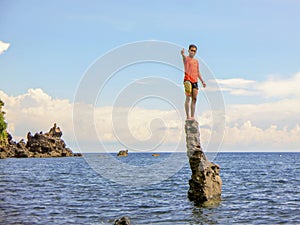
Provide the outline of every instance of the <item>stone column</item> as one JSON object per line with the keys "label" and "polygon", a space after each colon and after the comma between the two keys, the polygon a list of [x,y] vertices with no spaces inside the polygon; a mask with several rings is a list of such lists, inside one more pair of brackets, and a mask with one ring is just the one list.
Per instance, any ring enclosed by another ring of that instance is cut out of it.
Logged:
{"label": "stone column", "polygon": [[220,202],[221,198],[221,193],[222,181],[220,175],[220,169],[219,165],[213,163],[208,160],[202,150],[200,142],[200,134],[198,122],[195,120],[186,120],[185,128],[186,136],[187,155],[188,155],[190,166],[192,173],[191,179],[189,181],[189,187],[188,195],[189,199],[197,204]]}

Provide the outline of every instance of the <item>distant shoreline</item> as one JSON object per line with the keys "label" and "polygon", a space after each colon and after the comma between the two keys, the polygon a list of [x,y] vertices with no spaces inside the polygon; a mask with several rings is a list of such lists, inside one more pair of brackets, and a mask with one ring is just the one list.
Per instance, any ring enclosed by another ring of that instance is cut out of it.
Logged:
{"label": "distant shoreline", "polygon": [[[214,154],[239,153],[254,153],[275,153],[300,153],[300,149],[299,151],[286,151],[282,152],[272,151],[248,151],[228,151],[210,152],[205,152],[205,154]],[[129,154],[127,155],[134,154],[155,154],[153,153],[163,154],[167,153],[172,154],[176,153],[181,154],[185,154],[187,153],[183,151],[179,152],[173,151],[175,152],[168,151],[164,151],[166,152],[160,151],[162,152],[129,152]],[[81,154],[116,154],[119,152],[81,152]]]}

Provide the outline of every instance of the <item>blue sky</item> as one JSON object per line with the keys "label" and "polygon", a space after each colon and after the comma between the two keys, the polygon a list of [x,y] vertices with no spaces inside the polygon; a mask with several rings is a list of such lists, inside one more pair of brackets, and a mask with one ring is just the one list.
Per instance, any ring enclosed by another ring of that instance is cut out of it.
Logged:
{"label": "blue sky", "polygon": [[[0,74],[1,78],[0,89],[4,94],[11,98],[21,96],[27,93],[29,89],[40,89],[54,100],[66,100],[72,103],[80,80],[89,66],[99,57],[118,46],[133,42],[145,40],[158,40],[170,42],[186,48],[190,43],[195,43],[198,47],[197,56],[204,60],[220,82],[226,104],[230,111],[239,104],[243,106],[259,106],[268,108],[266,104],[276,104],[285,101],[293,101],[292,105],[299,97],[298,92],[282,90],[279,94],[272,92],[272,85],[287,81],[286,86],[298,82],[299,65],[300,37],[299,23],[300,19],[300,1],[294,0],[255,0],[251,1],[241,0],[215,1],[104,1],[13,1],[3,0],[0,4],[0,41],[10,44],[8,49],[0,53]],[[268,128],[275,126],[284,128],[284,119],[279,116],[268,121],[257,121],[246,116],[237,119],[240,128],[249,121],[263,131],[268,132]],[[18,137],[26,130],[25,125],[18,124],[14,118],[7,115],[9,122],[16,125],[12,132]],[[286,127],[289,129],[298,123],[297,118],[299,111],[292,111]],[[171,77],[173,81],[180,85],[182,78]],[[7,111],[13,111],[13,106],[7,105]],[[299,141],[289,148],[295,149]],[[266,146],[256,146],[256,148],[265,148]],[[239,148],[238,143],[234,148]]]}

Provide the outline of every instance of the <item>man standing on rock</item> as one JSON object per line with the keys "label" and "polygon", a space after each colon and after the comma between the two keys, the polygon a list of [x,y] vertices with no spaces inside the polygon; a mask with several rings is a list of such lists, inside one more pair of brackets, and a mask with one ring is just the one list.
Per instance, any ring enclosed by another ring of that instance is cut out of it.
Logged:
{"label": "man standing on rock", "polygon": [[196,103],[198,92],[198,78],[199,78],[204,88],[206,87],[206,83],[203,81],[199,68],[199,64],[198,60],[193,57],[196,55],[197,48],[196,45],[192,44],[188,46],[190,47],[188,51],[190,55],[186,56],[185,55],[184,49],[181,50],[181,54],[183,59],[185,74],[184,79],[185,95],[186,93],[185,107],[186,115],[188,120],[193,120],[196,118],[194,117],[195,111]]}

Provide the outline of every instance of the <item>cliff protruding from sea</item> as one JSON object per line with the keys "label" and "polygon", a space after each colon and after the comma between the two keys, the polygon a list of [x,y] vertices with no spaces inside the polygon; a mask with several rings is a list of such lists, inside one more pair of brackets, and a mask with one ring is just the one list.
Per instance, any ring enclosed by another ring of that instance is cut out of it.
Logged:
{"label": "cliff protruding from sea", "polygon": [[12,140],[12,136],[8,133],[8,142],[5,146],[0,146],[0,159],[7,158],[31,158],[31,157],[35,158],[56,157],[64,157],[81,156],[81,154],[74,154],[71,149],[67,148],[65,142],[61,139],[62,133],[59,127],[55,124],[47,133],[40,132],[33,135],[28,131],[27,138],[27,143],[22,139],[17,143]]}
{"label": "cliff protruding from sea", "polygon": [[197,204],[201,204],[209,202],[217,202],[221,200],[221,195],[222,181],[220,175],[220,169],[219,165],[213,163],[208,160],[202,150],[200,142],[200,134],[198,122],[195,120],[186,120],[185,128],[186,136],[187,155],[188,155],[190,166],[192,173],[191,179],[189,181],[189,187],[188,195],[189,199]]}
{"label": "cliff protruding from sea", "polygon": [[128,150],[120,150],[117,155],[117,156],[126,157],[128,156]]}

